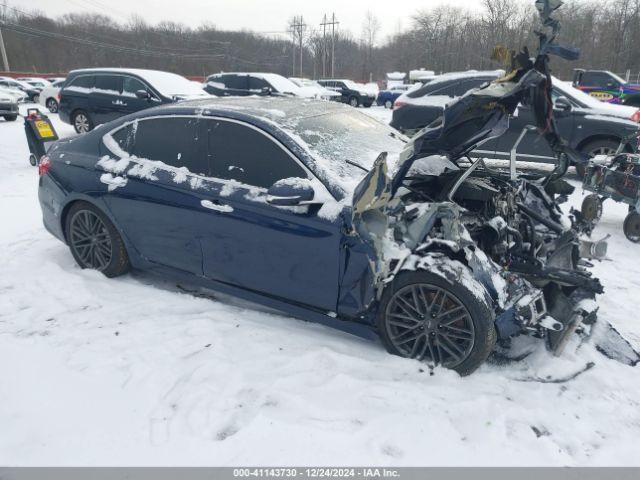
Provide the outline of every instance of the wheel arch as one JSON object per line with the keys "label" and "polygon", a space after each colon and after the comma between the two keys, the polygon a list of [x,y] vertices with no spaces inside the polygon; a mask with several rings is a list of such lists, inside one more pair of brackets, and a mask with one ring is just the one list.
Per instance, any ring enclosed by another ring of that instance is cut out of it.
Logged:
{"label": "wheel arch", "polygon": [[138,252],[130,241],[126,233],[121,227],[102,198],[90,196],[85,194],[72,195],[63,206],[60,213],[60,227],[64,238],[64,242],[68,245],[66,226],[67,217],[72,206],[79,203],[87,203],[96,208],[110,220],[120,235],[125,245],[130,260],[137,265],[142,261]]}

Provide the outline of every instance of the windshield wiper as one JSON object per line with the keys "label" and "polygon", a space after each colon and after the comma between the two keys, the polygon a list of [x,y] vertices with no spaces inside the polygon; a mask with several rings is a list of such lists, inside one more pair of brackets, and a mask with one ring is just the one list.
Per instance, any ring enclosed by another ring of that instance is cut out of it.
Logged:
{"label": "windshield wiper", "polygon": [[345,162],[362,170],[367,173],[369,173],[369,169],[368,169],[357,163],[349,160],[345,160]]}

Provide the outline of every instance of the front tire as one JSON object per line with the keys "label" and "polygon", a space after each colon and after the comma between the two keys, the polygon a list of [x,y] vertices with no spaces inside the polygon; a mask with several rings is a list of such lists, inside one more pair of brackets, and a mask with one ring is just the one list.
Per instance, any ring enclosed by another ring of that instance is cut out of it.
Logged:
{"label": "front tire", "polygon": [[51,113],[57,113],[58,111],[58,103],[55,99],[51,98],[47,100],[46,105],[48,109]]}
{"label": "front tire", "polygon": [[464,376],[471,374],[484,363],[493,350],[496,340],[496,333],[493,316],[487,305],[481,301],[465,286],[459,283],[451,283],[441,276],[432,273],[420,271],[403,273],[397,276],[386,289],[382,297],[377,319],[377,326],[382,343],[390,353],[400,356],[438,364],[455,371]]}
{"label": "front tire", "polygon": [[124,243],[116,228],[106,215],[93,205],[85,202],[79,202],[72,205],[66,217],[65,226],[66,239],[75,260],[81,268],[98,270],[108,277],[116,277],[124,274],[131,268]]}
{"label": "front tire", "polygon": [[39,103],[40,97],[39,93],[38,95],[37,93],[35,96],[34,94],[33,100],[32,98],[33,103]]}
{"label": "front tire", "polygon": [[4,119],[9,122],[12,122],[17,120],[17,115],[7,115],[3,117],[5,118]]}
{"label": "front tire", "polygon": [[76,133],[81,134],[86,133],[93,130],[94,126],[93,122],[90,117],[88,113],[82,110],[78,110],[73,113],[71,120],[71,122],[74,127]]}

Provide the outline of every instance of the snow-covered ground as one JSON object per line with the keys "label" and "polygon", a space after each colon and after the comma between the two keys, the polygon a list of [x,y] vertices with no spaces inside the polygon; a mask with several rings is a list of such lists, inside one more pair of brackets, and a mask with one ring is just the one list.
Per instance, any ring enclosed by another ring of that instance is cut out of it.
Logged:
{"label": "snow-covered ground", "polygon": [[[576,352],[575,344],[562,359],[552,358],[541,345],[529,359],[505,365],[487,364],[468,379],[451,372],[437,368],[431,375],[425,365],[387,355],[380,346],[318,325],[267,312],[227,299],[198,298],[161,279],[137,272],[113,281],[77,267],[66,247],[49,235],[41,225],[36,169],[30,166],[21,122],[0,122],[0,449],[0,465],[372,465],[640,465],[637,443],[640,436],[640,371],[605,358],[587,343]],[[640,290],[640,246],[629,243],[621,233],[626,207],[609,203],[595,237],[611,233],[610,260],[595,267],[608,291],[601,299],[601,314],[636,345],[640,347],[640,322],[635,301]],[[580,371],[590,361],[596,367],[565,383],[544,383]],[[367,113],[387,121],[391,111],[373,107]],[[72,131],[52,116],[62,136]],[[572,204],[579,205],[582,192],[575,193]]]}

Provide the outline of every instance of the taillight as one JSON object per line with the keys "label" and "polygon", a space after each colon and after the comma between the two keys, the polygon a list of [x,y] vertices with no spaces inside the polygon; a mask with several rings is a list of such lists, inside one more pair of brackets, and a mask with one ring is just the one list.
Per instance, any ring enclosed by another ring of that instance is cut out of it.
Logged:
{"label": "taillight", "polygon": [[44,155],[41,159],[38,165],[38,170],[39,176],[42,176],[49,172],[51,168],[51,162],[48,156]]}
{"label": "taillight", "polygon": [[393,106],[394,110],[399,109],[407,105],[405,102],[395,101]]}
{"label": "taillight", "polygon": [[59,104],[61,99],[61,95],[59,92],[57,95],[57,100]]}
{"label": "taillight", "polygon": [[631,120],[636,122],[640,123],[640,110],[638,110],[631,116]]}

